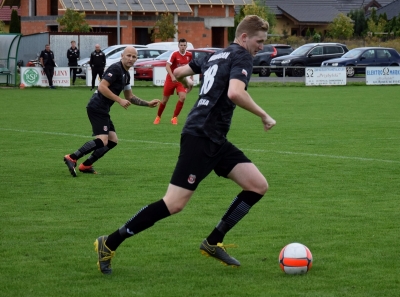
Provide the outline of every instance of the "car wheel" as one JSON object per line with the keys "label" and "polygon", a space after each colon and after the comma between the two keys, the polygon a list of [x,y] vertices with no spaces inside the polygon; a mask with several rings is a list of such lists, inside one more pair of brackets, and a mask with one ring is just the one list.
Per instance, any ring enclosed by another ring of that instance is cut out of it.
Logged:
{"label": "car wheel", "polygon": [[[304,76],[305,72],[305,69],[303,68],[292,68],[292,76],[295,77],[300,77]],[[292,66],[299,66],[303,67],[304,66],[300,64],[296,64]]]}
{"label": "car wheel", "polygon": [[346,73],[347,77],[354,77],[355,73],[355,68],[352,66],[347,66],[346,69]]}
{"label": "car wheel", "polygon": [[271,72],[270,68],[266,68],[265,66],[269,66],[267,64],[263,63],[259,66],[261,66],[263,67],[259,69],[259,76],[262,77],[269,77],[271,73]]}

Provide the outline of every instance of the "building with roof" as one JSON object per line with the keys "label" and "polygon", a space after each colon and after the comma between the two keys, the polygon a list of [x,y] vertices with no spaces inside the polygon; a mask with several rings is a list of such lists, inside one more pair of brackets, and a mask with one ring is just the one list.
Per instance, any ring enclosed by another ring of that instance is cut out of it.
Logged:
{"label": "building with roof", "polygon": [[346,15],[353,10],[363,9],[367,12],[372,9],[379,9],[384,7],[392,2],[398,2],[391,0],[305,0],[301,1],[297,0],[264,0],[266,5],[277,18],[277,25],[275,28],[275,33],[300,36],[305,36],[307,30],[325,33],[329,24],[336,18],[339,13],[342,13]]}
{"label": "building with roof", "polygon": [[18,15],[20,15],[19,8],[16,6],[3,6],[5,7],[0,7],[0,19],[5,25],[5,31],[8,32],[9,30],[9,25],[11,20],[11,16],[12,10],[16,10],[18,13]]}
{"label": "building with roof", "polygon": [[[60,32],[57,20],[68,8],[81,12],[85,12],[87,21],[92,28],[94,32],[109,33],[109,44],[117,44],[118,28],[120,29],[120,43],[131,44],[146,44],[151,42],[150,38],[155,24],[159,15],[166,12],[173,14],[179,32],[174,39],[185,38],[196,47],[226,47],[228,43],[228,27],[234,27],[235,6],[239,5],[250,4],[252,0],[119,0],[19,0],[21,4],[21,33],[26,35],[41,32]],[[119,10],[119,27],[117,23]],[[12,0],[0,0],[1,1],[14,1]]]}

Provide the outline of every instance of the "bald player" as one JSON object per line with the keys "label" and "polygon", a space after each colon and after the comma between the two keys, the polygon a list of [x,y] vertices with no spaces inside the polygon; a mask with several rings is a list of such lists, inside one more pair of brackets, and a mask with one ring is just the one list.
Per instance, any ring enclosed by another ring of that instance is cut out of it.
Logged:
{"label": "bald player", "polygon": [[[110,109],[116,101],[122,107],[126,109],[132,104],[154,108],[159,105],[160,99],[155,99],[148,101],[143,100],[133,94],[131,89],[129,69],[131,68],[137,59],[137,50],[133,47],[129,46],[122,52],[120,61],[115,63],[108,67],[103,76],[98,88],[92,96],[86,108],[88,117],[92,126],[93,136],[96,138],[87,142],[83,146],[73,153],[64,156],[64,161],[70,173],[73,177],[77,176],[75,168],[76,168],[77,160],[86,155],[93,152],[84,162],[79,165],[79,171],[83,173],[96,174],[92,164],[102,157],[117,145],[118,139],[114,125],[110,117]],[[125,100],[119,96],[123,90]]]}

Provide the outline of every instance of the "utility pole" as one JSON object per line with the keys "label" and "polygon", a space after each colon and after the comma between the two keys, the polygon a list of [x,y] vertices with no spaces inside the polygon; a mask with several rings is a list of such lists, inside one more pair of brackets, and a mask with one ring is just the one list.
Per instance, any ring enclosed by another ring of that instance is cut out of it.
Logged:
{"label": "utility pole", "polygon": [[120,11],[119,0],[116,0],[117,8],[117,43],[119,46],[120,42]]}

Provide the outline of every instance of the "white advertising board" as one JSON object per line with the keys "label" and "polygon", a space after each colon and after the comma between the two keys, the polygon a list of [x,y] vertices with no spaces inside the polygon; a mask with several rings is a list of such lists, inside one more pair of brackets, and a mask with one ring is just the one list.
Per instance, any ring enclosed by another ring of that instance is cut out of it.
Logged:
{"label": "white advertising board", "polygon": [[400,84],[400,67],[396,66],[398,67],[366,67],[366,84],[369,85],[377,85],[396,84]]}
{"label": "white advertising board", "polygon": [[[92,72],[91,67],[87,67],[86,72],[86,86],[91,86],[92,78]],[[134,84],[134,69],[132,66],[129,70],[130,76],[130,83],[132,87]],[[98,75],[95,81],[95,85],[96,87],[99,85],[100,81],[100,79]],[[104,69],[106,70],[108,67]]]}
{"label": "white advertising board", "polygon": [[317,67],[313,68],[305,68],[305,82],[306,86],[329,85],[346,85],[346,79],[347,81],[346,72],[346,67]]}
{"label": "white advertising board", "polygon": [[[166,80],[167,71],[165,67],[154,67],[153,70],[153,84],[157,86],[164,86],[165,78]],[[198,85],[199,83],[199,75],[197,74],[193,76],[194,85]]]}
{"label": "white advertising board", "polygon": [[[27,87],[37,86],[48,87],[49,85],[48,80],[44,71],[42,67],[21,67],[20,72],[21,83],[22,83]],[[70,86],[70,72],[69,67],[54,67],[53,86]]]}

